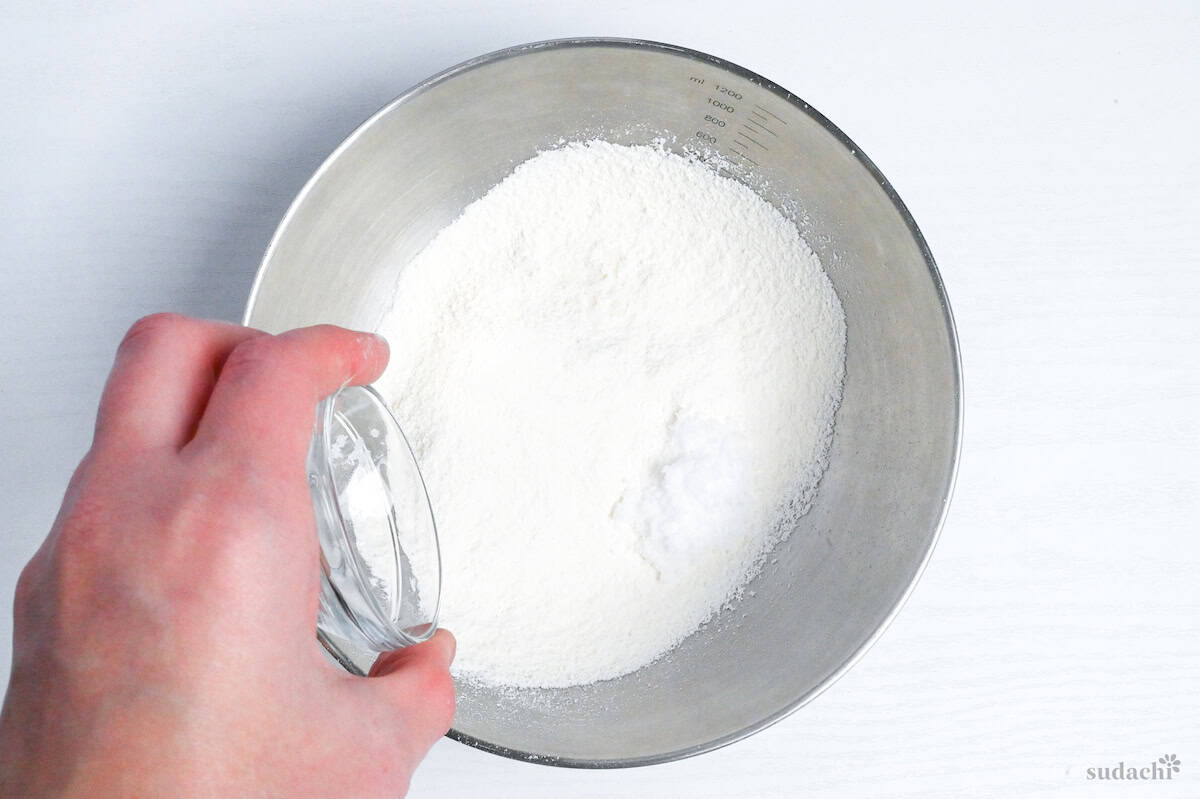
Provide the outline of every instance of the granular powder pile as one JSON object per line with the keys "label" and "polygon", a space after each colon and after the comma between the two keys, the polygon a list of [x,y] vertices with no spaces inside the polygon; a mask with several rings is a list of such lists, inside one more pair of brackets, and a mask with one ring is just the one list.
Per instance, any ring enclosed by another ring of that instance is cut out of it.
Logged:
{"label": "granular powder pile", "polygon": [[698,628],[744,586],[768,552],[807,509],[824,468],[843,377],[845,322],[831,283],[793,224],[751,189],[695,161],[652,147],[626,147],[593,140],[537,154],[469,207],[401,271],[392,310],[380,327],[392,346],[391,365],[378,385],[393,405],[416,450],[437,518],[443,558],[442,622],[458,639],[456,675],[504,685],[558,687],[620,676],[651,662]]}

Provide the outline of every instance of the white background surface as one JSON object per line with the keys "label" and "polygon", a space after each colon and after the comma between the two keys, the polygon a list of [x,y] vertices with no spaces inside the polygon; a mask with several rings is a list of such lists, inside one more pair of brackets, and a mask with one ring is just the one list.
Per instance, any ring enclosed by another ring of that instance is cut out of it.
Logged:
{"label": "white background surface", "polygon": [[[572,772],[508,761],[444,740],[415,777],[413,797],[620,797],[1200,795],[1200,413],[1200,156],[1200,6],[1190,3],[1054,7],[1045,3],[963,4],[613,3],[571,2],[447,3],[6,3],[0,32],[0,477],[0,594],[8,604],[17,572],[46,532],[71,469],[88,444],[95,402],[120,333],[139,315],[163,309],[238,320],[262,249],[291,198],[328,152],[361,120],[412,83],[470,56],[524,41],[571,35],[635,35],[709,51],[764,74],[808,100],[856,140],[892,181],[921,225],[940,264],[958,321],[966,378],[967,426],[957,494],[938,551],[903,614],[863,661],[819,700],[771,729],[716,753],[669,765],[619,772]],[[1085,780],[1086,767],[1147,762],[1171,751],[1183,766],[1173,783],[1113,785]],[[12,626],[6,609],[0,618],[4,678]]]}

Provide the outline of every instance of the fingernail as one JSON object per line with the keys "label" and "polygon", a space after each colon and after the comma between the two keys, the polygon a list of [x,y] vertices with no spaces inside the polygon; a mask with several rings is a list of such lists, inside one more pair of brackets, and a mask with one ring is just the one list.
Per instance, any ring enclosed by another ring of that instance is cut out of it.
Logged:
{"label": "fingernail", "polygon": [[374,358],[378,352],[384,353],[385,357],[390,355],[390,346],[387,340],[382,335],[375,333],[365,333],[362,338],[364,355],[368,359]]}

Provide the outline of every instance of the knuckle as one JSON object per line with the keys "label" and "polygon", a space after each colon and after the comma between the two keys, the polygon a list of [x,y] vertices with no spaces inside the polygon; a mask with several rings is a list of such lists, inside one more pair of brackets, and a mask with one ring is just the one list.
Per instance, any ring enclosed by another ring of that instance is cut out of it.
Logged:
{"label": "knuckle", "polygon": [[221,368],[221,376],[226,379],[241,380],[255,377],[276,363],[282,354],[278,339],[272,336],[258,336],[239,343],[229,354]]}
{"label": "knuckle", "polygon": [[139,346],[148,341],[157,341],[173,337],[187,324],[187,318],[179,314],[167,312],[163,312],[144,316],[133,323],[124,335],[120,347],[121,351]]}
{"label": "knuckle", "polygon": [[30,606],[35,601],[43,570],[39,556],[35,555],[20,572],[14,591],[14,611],[18,613],[22,612]]}

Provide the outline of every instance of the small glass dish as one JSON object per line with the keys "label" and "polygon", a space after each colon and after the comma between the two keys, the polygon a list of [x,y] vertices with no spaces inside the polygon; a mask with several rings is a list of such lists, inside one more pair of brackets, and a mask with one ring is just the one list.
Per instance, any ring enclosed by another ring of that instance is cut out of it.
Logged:
{"label": "small glass dish", "polygon": [[427,492],[411,446],[381,396],[369,386],[346,386],[317,405],[316,424],[307,459],[307,469],[321,549],[321,589],[317,624],[319,637],[333,637],[370,651],[389,651],[426,640],[436,631],[440,601],[441,569],[436,527]]}

